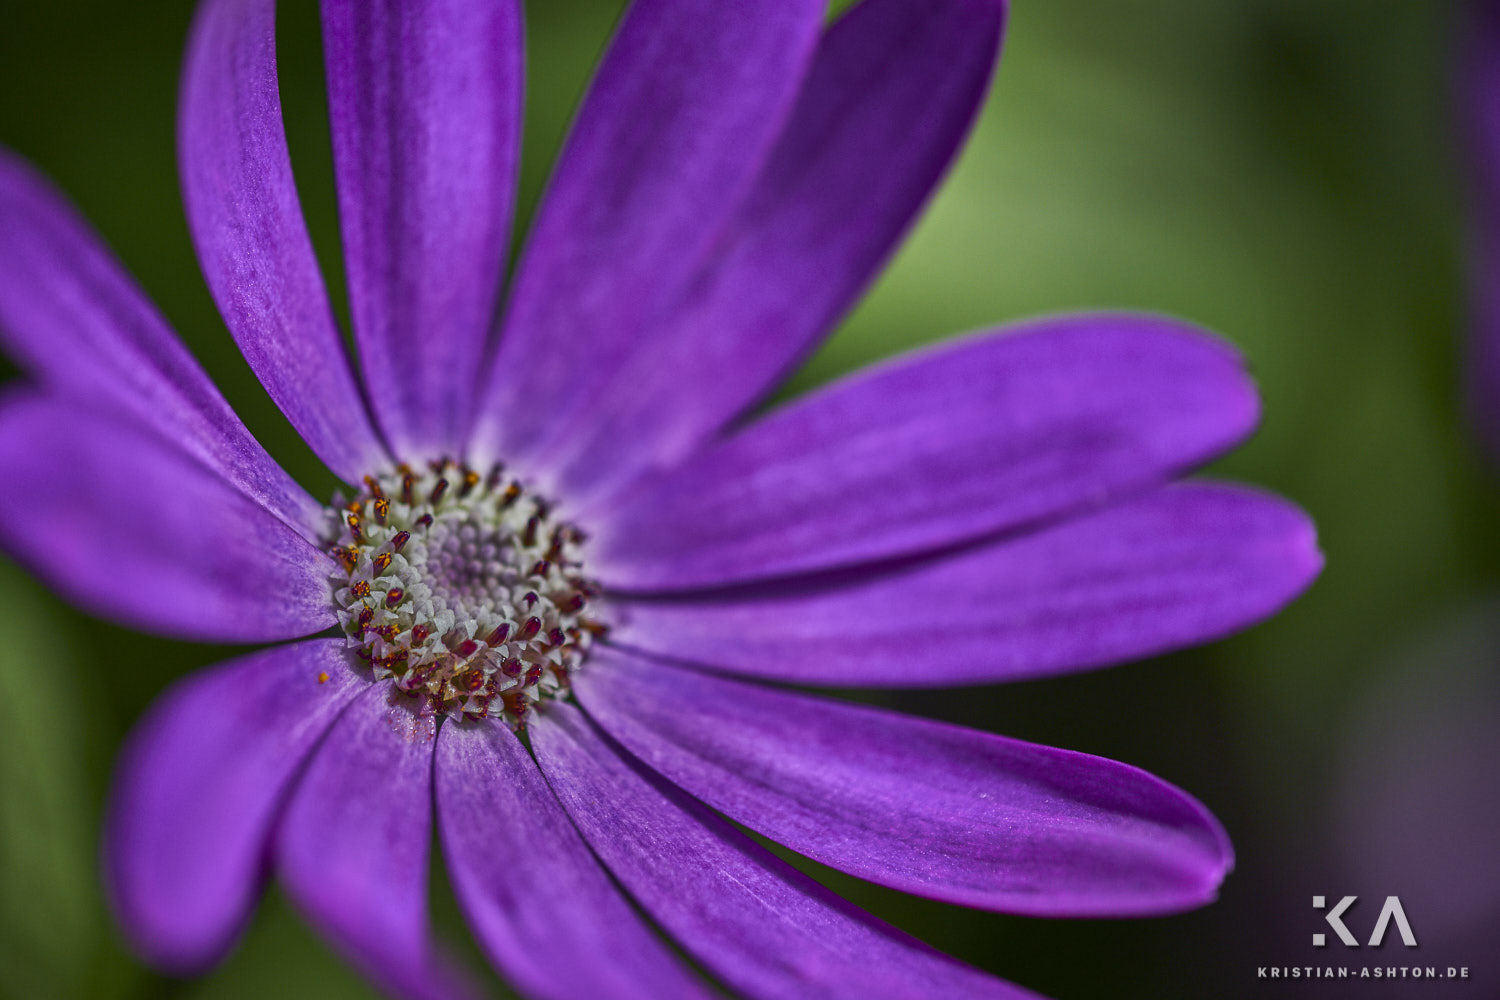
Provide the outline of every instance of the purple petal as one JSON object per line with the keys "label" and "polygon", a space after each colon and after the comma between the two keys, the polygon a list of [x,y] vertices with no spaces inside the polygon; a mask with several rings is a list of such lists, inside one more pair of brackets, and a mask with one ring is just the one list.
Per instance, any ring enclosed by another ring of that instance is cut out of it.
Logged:
{"label": "purple petal", "polygon": [[427,915],[428,867],[432,823],[431,780],[436,718],[413,710],[413,700],[386,684],[376,684],[354,701],[334,725],[291,796],[275,836],[277,876],[297,906],[348,960],[374,981],[396,995],[441,1000],[477,995],[433,948]]}
{"label": "purple petal", "polygon": [[204,0],[193,26],[186,55],[178,122],[180,171],[189,225],[206,279],[230,330],[262,384],[302,437],[334,472],[350,483],[388,462],[365,409],[346,356],[300,208],[282,122],[275,59],[274,0]]}
{"label": "purple petal", "polygon": [[621,604],[613,639],[620,644],[728,671],[802,684],[921,687],[1005,681],[1111,665],[1225,637],[1273,614],[1309,586],[1322,566],[1313,525],[1304,513],[1285,501],[1230,485],[1186,484],[1162,489],[1111,508],[1014,539],[1004,539],[941,557],[810,581],[725,592],[692,599]]}
{"label": "purple petal", "polygon": [[300,637],[327,628],[335,622],[328,580],[335,563],[302,536],[207,467],[138,425],[84,410],[78,402],[13,394],[0,408],[0,544],[68,598],[93,613],[140,628],[188,639],[225,642],[254,642]]}
{"label": "purple petal", "polygon": [[266,849],[271,822],[293,777],[339,711],[366,682],[352,671],[341,640],[325,639],[265,650],[195,674],[173,686],[138,724],[121,753],[106,818],[103,862],[109,893],[120,927],[135,949],[152,964],[179,975],[202,971],[225,955],[249,915],[264,878]]}
{"label": "purple petal", "polygon": [[251,435],[143,293],[59,191],[21,159],[0,148],[0,296],[0,345],[51,394],[69,396],[116,412],[155,431],[184,448],[310,539],[316,537],[321,507],[282,470]]}
{"label": "purple petal", "polygon": [[1500,453],[1500,6],[1493,3],[1467,3],[1457,62],[1463,146],[1470,180],[1470,308],[1472,312],[1470,363],[1465,366],[1472,414],[1479,431],[1495,455]]}
{"label": "purple petal", "polygon": [[533,746],[545,775],[575,823],[603,862],[649,914],[716,975],[736,990],[757,998],[844,998],[1019,997],[1032,995],[955,961],[867,914],[794,869],[677,790],[621,756],[570,705],[551,705],[531,729]]}
{"label": "purple petal", "polygon": [[578,504],[608,492],[648,467],[673,464],[774,387],[817,343],[870,282],[937,184],[967,133],[988,87],[1006,17],[1003,0],[864,0],[828,30],[788,128],[731,227],[697,275],[698,279],[668,319],[646,329],[606,390],[589,397],[587,416],[548,459],[558,465],[559,491]]}
{"label": "purple petal", "polygon": [[954,903],[1037,916],[1138,916],[1183,910],[1209,902],[1232,864],[1232,851],[1221,828],[1204,807],[1178,789],[1138,769],[1108,760],[845,703],[710,676],[601,648],[575,683],[584,707],[606,731],[650,767],[725,815],[812,859],[880,884]]}
{"label": "purple petal", "polygon": [[467,431],[485,339],[495,311],[510,226],[522,111],[522,32],[517,0],[478,4],[468,0],[323,0],[322,10],[334,153],[352,318],[371,406],[396,454],[413,461],[457,452]]}
{"label": "purple petal", "polygon": [[518,273],[471,448],[479,461],[498,457],[544,475],[553,439],[630,352],[641,330],[678,295],[738,207],[786,120],[816,44],[826,5],[825,0],[737,0],[733,3],[706,3],[699,0],[637,0],[630,6],[585,100],[540,209]]}
{"label": "purple petal", "polygon": [[1249,435],[1258,418],[1257,396],[1237,354],[1225,344],[1174,321],[1146,316],[1098,315],[1041,320],[1016,330],[972,337],[890,361],[784,407],[601,512],[591,567],[607,585],[624,590],[688,589],[844,566],[930,550],[1048,519],[1162,482],[1225,451]]}
{"label": "purple petal", "polygon": [[519,740],[499,723],[486,722],[468,725],[446,724],[439,739],[436,760],[437,800],[444,853],[460,903],[469,922],[496,967],[522,992],[535,997],[686,998],[712,995],[639,918],[589,852]]}

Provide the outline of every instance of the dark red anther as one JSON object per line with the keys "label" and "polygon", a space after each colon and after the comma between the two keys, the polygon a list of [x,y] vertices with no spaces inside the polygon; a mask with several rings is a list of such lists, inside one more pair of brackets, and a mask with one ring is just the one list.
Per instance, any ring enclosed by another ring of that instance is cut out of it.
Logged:
{"label": "dark red anther", "polygon": [[387,571],[392,561],[392,553],[382,553],[374,557],[373,564],[375,566],[377,573],[382,574]]}
{"label": "dark red anther", "polygon": [[366,605],[360,612],[358,618],[358,630],[361,637],[367,628],[372,624],[374,615],[374,609]]}
{"label": "dark red anther", "polygon": [[361,519],[357,513],[351,512],[347,516],[346,521],[352,537],[357,541],[361,541],[363,538],[361,528]]}
{"label": "dark red anther", "polygon": [[507,508],[514,504],[521,496],[523,492],[523,488],[519,482],[514,480],[509,483],[501,497],[498,504],[501,509]]}
{"label": "dark red anther", "polygon": [[520,722],[524,723],[524,719],[529,708],[529,702],[525,695],[520,693],[507,693],[502,696],[502,702],[506,710]]}
{"label": "dark red anther", "polygon": [[607,635],[609,631],[609,627],[603,623],[590,619],[580,619],[579,624],[592,635],[597,638],[601,638]]}
{"label": "dark red anther", "polygon": [[536,685],[540,680],[544,669],[539,665],[533,665],[527,671],[524,683],[528,687]]}
{"label": "dark red anther", "polygon": [[523,601],[529,609],[537,604],[539,597],[535,591],[530,591],[523,597]]}
{"label": "dark red anther", "polygon": [[449,486],[449,481],[445,478],[440,478],[433,488],[429,496],[429,502],[435,506],[440,503]]}
{"label": "dark red anther", "polygon": [[563,644],[565,640],[565,636],[564,631],[560,628],[555,627],[548,631],[548,638],[551,645],[555,646],[559,646]]}
{"label": "dark red anther", "polygon": [[471,656],[479,650],[480,644],[474,640],[468,639],[459,644],[455,651],[462,657],[467,657]]}
{"label": "dark red anther", "polygon": [[412,471],[407,467],[403,465],[401,468],[402,482],[402,499],[403,503],[409,506],[413,503],[413,494],[415,481],[415,477]]}
{"label": "dark red anther", "polygon": [[486,489],[492,491],[497,488],[504,472],[504,466],[500,463],[495,463],[491,468],[488,476],[486,480]]}
{"label": "dark red anther", "polygon": [[560,531],[554,533],[545,555],[546,560],[553,562],[559,562],[562,557],[565,540]]}
{"label": "dark red anther", "polygon": [[388,608],[393,608],[397,606],[404,597],[404,590],[398,587],[394,587],[389,589],[386,596],[385,603]]}
{"label": "dark red anther", "polygon": [[412,641],[419,644],[425,641],[431,634],[432,630],[430,626],[424,623],[418,623],[411,628]]}
{"label": "dark red anther", "polygon": [[519,658],[511,657],[501,663],[500,669],[506,676],[515,677],[520,675],[522,668],[522,662]]}
{"label": "dark red anther", "polygon": [[542,520],[549,519],[551,512],[551,504],[543,498],[537,498],[534,502],[534,512],[536,516]]}
{"label": "dark red anther", "polygon": [[585,596],[580,593],[575,593],[564,605],[564,610],[572,613],[576,613],[580,611],[585,607],[587,602]]}
{"label": "dark red anther", "polygon": [[390,507],[390,500],[382,496],[374,500],[373,507],[376,519],[379,524],[384,525],[386,522]]}
{"label": "dark red anther", "polygon": [[356,548],[339,546],[332,549],[331,554],[343,567],[346,573],[351,573],[357,564],[359,552]]}
{"label": "dark red anther", "polygon": [[410,531],[402,530],[392,537],[389,543],[392,552],[399,553],[404,547],[410,538]]}
{"label": "dark red anther", "polygon": [[542,623],[540,618],[533,616],[528,618],[521,628],[518,638],[523,641],[529,640],[536,636],[540,630]]}
{"label": "dark red anther", "polygon": [[373,476],[367,475],[362,478],[368,490],[372,497],[381,498],[385,496],[381,487],[377,480]]}
{"label": "dark red anther", "polygon": [[421,516],[416,523],[424,529],[429,528],[433,523],[434,519],[433,514],[429,512]]}
{"label": "dark red anther", "polygon": [[470,469],[463,470],[462,484],[459,495],[466,498],[479,483],[481,479],[480,475],[476,472]]}
{"label": "dark red anther", "polygon": [[528,521],[525,527],[522,537],[523,544],[529,547],[536,544],[537,533],[540,525],[540,519],[536,516],[532,516]]}
{"label": "dark red anther", "polygon": [[456,686],[469,693],[477,692],[484,685],[484,676],[482,671],[475,670],[464,673],[455,678]]}
{"label": "dark red anther", "polygon": [[531,575],[539,577],[545,576],[551,569],[551,563],[544,559],[537,562],[532,568]]}
{"label": "dark red anther", "polygon": [[360,599],[364,599],[370,597],[370,587],[367,581],[361,580],[353,584],[351,589],[353,594]]}
{"label": "dark red anther", "polygon": [[505,642],[509,634],[510,627],[509,623],[503,623],[491,632],[486,641],[489,646],[497,646]]}

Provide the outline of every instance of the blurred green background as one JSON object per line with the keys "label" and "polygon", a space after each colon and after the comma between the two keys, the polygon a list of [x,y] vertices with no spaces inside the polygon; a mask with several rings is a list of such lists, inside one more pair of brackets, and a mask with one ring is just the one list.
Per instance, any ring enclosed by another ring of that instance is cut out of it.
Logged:
{"label": "blurred green background", "polygon": [[[1358,848],[1361,810],[1386,787],[1365,726],[1383,690],[1408,707],[1458,663],[1474,682],[1459,701],[1428,706],[1437,732],[1453,707],[1493,695],[1496,611],[1482,602],[1500,571],[1500,489],[1467,432],[1459,386],[1463,317],[1462,190],[1450,132],[1448,51],[1461,30],[1454,5],[1406,0],[1018,0],[997,84],[970,147],[915,235],[872,294],[792,385],[799,392],[860,364],[955,332],[1031,314],[1093,306],[1133,307],[1181,314],[1226,334],[1252,358],[1265,398],[1261,435],[1214,471],[1292,495],[1318,518],[1329,568],[1312,593],[1276,620],[1219,645],[1089,676],[900,699],[906,709],[1137,763],[1195,792],[1231,830],[1240,858],[1218,905],[1184,916],[1137,922],[1019,920],[918,901],[828,875],[835,887],[939,947],[1054,997],[1208,997],[1357,994],[1356,989],[1258,982],[1256,966],[1320,964],[1310,894],[1418,894],[1428,879],[1422,860],[1480,815],[1462,794],[1434,821],[1437,840]],[[9,564],[0,564],[0,600],[8,623],[0,654],[0,688],[13,703],[0,727],[0,992],[17,998],[371,996],[273,893],[225,966],[205,980],[178,984],[142,969],[125,952],[100,900],[95,863],[99,811],[118,744],[140,711],[175,677],[224,657],[225,650],[145,638],[79,615]],[[177,192],[173,132],[176,82],[191,0],[127,4],[97,0],[0,4],[0,139],[35,161],[71,194],[167,315],[252,428],[316,495],[333,486],[260,390],[230,341],[196,270]],[[528,217],[573,107],[622,4],[619,0],[528,3],[530,71],[521,215]],[[310,222],[329,274],[341,281],[314,3],[284,2],[279,32],[288,131]],[[1500,927],[1492,892],[1446,938]],[[1436,983],[1412,995],[1500,995],[1500,989]],[[1500,852],[1479,851],[1479,883],[1500,884]],[[1362,852],[1386,859],[1379,884],[1353,861]],[[450,900],[438,899],[441,926],[463,935]],[[1478,779],[1472,796],[1492,810],[1497,786]],[[1402,761],[1427,759],[1420,727]],[[1458,647],[1442,640],[1460,619],[1472,623]],[[1481,978],[1488,948],[1461,955]],[[1420,937],[1425,913],[1408,907]]]}

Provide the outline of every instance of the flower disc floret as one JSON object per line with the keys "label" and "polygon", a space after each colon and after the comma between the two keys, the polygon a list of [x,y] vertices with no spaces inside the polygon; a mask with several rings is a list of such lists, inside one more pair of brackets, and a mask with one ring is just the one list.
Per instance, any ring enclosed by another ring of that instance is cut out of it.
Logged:
{"label": "flower disc floret", "polygon": [[487,475],[445,459],[418,469],[403,465],[385,474],[365,477],[363,489],[352,500],[337,499],[328,512],[328,537],[338,568],[331,581],[338,618],[349,645],[369,664],[377,680],[390,679],[397,689],[427,700],[434,709],[455,717],[499,717],[520,728],[535,702],[567,692],[570,675],[582,665],[590,644],[605,628],[585,613],[598,588],[584,575],[580,551],[585,537],[576,527],[553,519],[551,505],[494,466]]}

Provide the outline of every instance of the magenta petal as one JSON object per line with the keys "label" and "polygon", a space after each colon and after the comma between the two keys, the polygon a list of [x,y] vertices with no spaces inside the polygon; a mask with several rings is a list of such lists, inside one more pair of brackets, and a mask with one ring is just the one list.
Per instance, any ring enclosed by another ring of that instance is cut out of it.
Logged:
{"label": "magenta petal", "polygon": [[427,914],[428,865],[432,825],[431,778],[437,718],[413,711],[413,700],[385,684],[376,684],[354,701],[336,723],[306,769],[286,807],[275,838],[277,877],[298,907],[347,959],[374,981],[396,995],[443,1000],[477,995],[433,948]]}
{"label": "magenta petal", "polygon": [[262,449],[143,293],[59,191],[21,159],[0,148],[0,320],[0,343],[29,375],[53,394],[87,401],[93,407],[112,410],[151,429],[185,449],[309,538],[316,537],[321,509]]}
{"label": "magenta petal", "polygon": [[1136,768],[1107,760],[889,712],[711,676],[604,648],[575,682],[583,706],[606,731],[650,767],[709,805],[767,837],[824,864],[900,890],[980,908],[1040,916],[1137,916],[1184,910],[1210,901],[1233,862],[1224,831],[1206,809],[1182,791]]}
{"label": "magenta petal", "polygon": [[579,836],[519,740],[499,722],[444,725],[436,755],[437,806],[444,853],[460,903],[473,930],[497,968],[525,995],[553,998],[687,998],[712,996],[641,920],[606,875]]}
{"label": "magenta petal", "polygon": [[493,319],[509,234],[522,112],[522,31],[518,0],[481,3],[462,0],[323,0],[322,10],[334,153],[352,319],[372,408],[397,456],[413,461],[456,452],[466,437],[483,346]]}
{"label": "magenta petal", "polygon": [[800,684],[915,687],[994,682],[1107,666],[1225,637],[1272,615],[1310,585],[1322,566],[1313,524],[1299,508],[1274,497],[1227,485],[1182,484],[1023,536],[995,541],[953,554],[865,572],[849,572],[824,583],[794,581],[688,599],[622,603],[613,640],[628,646],[724,670]]}
{"label": "magenta petal", "polygon": [[601,511],[591,567],[608,586],[626,590],[681,590],[832,568],[935,549],[1050,518],[1173,478],[1244,440],[1259,419],[1256,393],[1238,355],[1226,344],[1175,321],[1138,315],[1091,315],[1049,319],[920,351],[861,372],[779,410]]}
{"label": "magenta petal", "polygon": [[120,755],[104,829],[104,868],[111,901],[122,930],[138,952],[152,964],[179,975],[201,971],[224,956],[246,921],[264,878],[268,832],[285,790],[338,712],[365,683],[350,668],[341,640],[312,640],[260,652],[192,675],[170,689],[137,726]]}
{"label": "magenta petal", "polygon": [[186,56],[178,121],[180,170],[189,225],[208,284],[240,349],[274,401],[309,445],[335,473],[350,483],[388,461],[369,419],[346,355],[300,209],[282,122],[275,59],[274,0],[204,0],[193,26]]}
{"label": "magenta petal", "polygon": [[544,774],[589,844],[640,905],[710,970],[735,989],[755,998],[808,997],[876,1000],[880,998],[1021,997],[1032,994],[961,964],[865,913],[786,864],[685,795],[625,758],[607,744],[575,708],[559,704],[548,707],[531,729],[533,746]]}
{"label": "magenta petal", "polygon": [[78,403],[17,394],[0,406],[0,545],[71,600],[95,614],[147,630],[202,641],[249,642],[294,638],[320,631],[335,623],[328,579],[336,564],[305,538],[210,469],[140,426],[83,410]]}
{"label": "magenta petal", "polygon": [[546,478],[549,451],[557,435],[589,411],[587,401],[633,349],[638,335],[675,299],[739,204],[784,124],[815,46],[826,6],[825,0],[737,0],[727,3],[692,0],[636,0],[629,8],[589,90],[548,188],[518,269],[497,355],[490,370],[472,448],[476,460],[503,458]]}
{"label": "magenta petal", "polygon": [[773,388],[834,324],[871,281],[939,180],[967,134],[989,84],[1006,14],[1003,0],[864,0],[827,31],[788,127],[724,238],[700,269],[698,279],[667,320],[643,331],[633,352],[606,390],[589,399],[590,420],[548,457],[559,465],[560,491],[579,504],[606,493],[647,468],[672,464]]}

